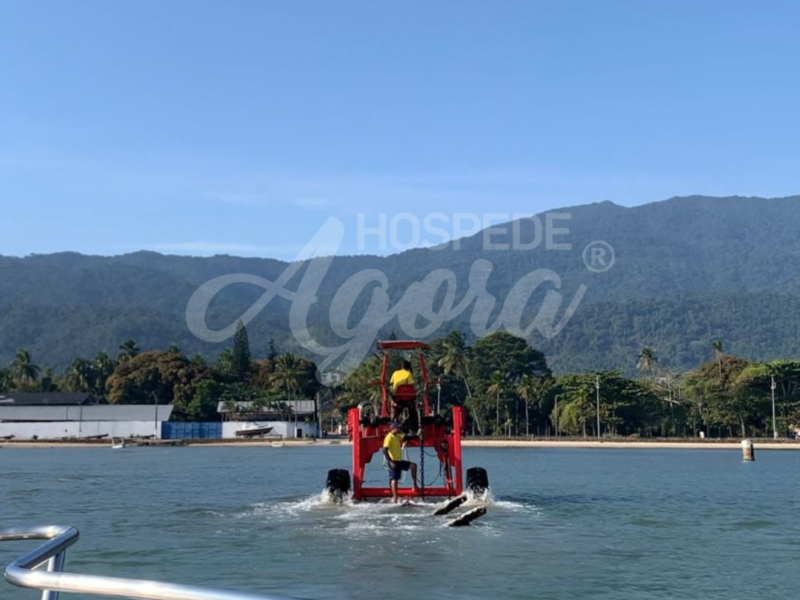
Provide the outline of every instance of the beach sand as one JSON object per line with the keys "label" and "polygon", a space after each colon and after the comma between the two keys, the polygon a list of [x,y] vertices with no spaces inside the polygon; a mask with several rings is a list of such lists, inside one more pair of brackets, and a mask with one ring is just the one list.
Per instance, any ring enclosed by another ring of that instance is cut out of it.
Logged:
{"label": "beach sand", "polygon": [[[741,449],[740,441],[733,440],[679,441],[621,441],[601,441],[577,439],[551,440],[463,440],[462,445],[469,448],[604,448],[622,449],[631,448],[674,449]],[[109,442],[86,443],[80,442],[46,441],[4,441],[0,447],[5,449],[22,448],[94,448],[111,447]],[[256,440],[236,441],[188,442],[187,447],[272,447],[272,441],[260,441]],[[757,450],[800,450],[800,441],[759,439],[755,438],[753,442]],[[285,447],[298,446],[351,446],[348,440],[323,440],[314,441],[308,440],[286,440],[282,442]]]}
{"label": "beach sand", "polygon": [[[741,449],[741,441],[730,440],[718,441],[713,440],[688,442],[684,441],[613,441],[569,440],[562,441],[544,440],[520,441],[509,440],[503,441],[486,440],[471,440],[462,442],[463,447],[492,447],[569,448],[645,448],[668,449]],[[754,439],[753,444],[759,450],[765,449],[784,450],[800,450],[800,442],[763,440]]]}

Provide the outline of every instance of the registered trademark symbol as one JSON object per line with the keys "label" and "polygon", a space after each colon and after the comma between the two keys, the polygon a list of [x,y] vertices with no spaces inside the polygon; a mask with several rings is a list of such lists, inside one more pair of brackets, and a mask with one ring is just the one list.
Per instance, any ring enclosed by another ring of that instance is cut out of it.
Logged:
{"label": "registered trademark symbol", "polygon": [[583,260],[587,268],[591,271],[596,273],[600,273],[608,271],[613,267],[615,260],[615,252],[612,246],[606,242],[598,240],[587,245],[583,253]]}

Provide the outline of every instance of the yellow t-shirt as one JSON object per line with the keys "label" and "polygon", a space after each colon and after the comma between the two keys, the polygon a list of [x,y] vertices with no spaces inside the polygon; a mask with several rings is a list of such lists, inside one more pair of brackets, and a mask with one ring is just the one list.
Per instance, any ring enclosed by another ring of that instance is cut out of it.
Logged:
{"label": "yellow t-shirt", "polygon": [[390,384],[392,391],[396,391],[399,385],[407,385],[405,384],[413,385],[414,383],[413,377],[411,372],[407,370],[401,368],[393,373],[391,377]]}
{"label": "yellow t-shirt", "polygon": [[399,461],[403,460],[402,451],[402,443],[404,439],[404,435],[400,433],[396,434],[390,431],[386,436],[383,443],[383,448],[388,449],[388,454],[391,461]]}

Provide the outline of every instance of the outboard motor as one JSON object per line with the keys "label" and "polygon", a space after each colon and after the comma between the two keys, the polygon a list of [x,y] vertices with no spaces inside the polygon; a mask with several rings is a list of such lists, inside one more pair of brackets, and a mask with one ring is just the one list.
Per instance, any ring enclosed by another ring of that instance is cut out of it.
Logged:
{"label": "outboard motor", "polygon": [[351,481],[349,471],[345,469],[333,469],[328,472],[325,488],[336,503],[342,503],[348,496],[351,489]]}
{"label": "outboard motor", "polygon": [[475,467],[467,470],[466,475],[467,484],[466,486],[469,491],[476,496],[482,496],[489,487],[488,475],[486,469],[479,467]]}

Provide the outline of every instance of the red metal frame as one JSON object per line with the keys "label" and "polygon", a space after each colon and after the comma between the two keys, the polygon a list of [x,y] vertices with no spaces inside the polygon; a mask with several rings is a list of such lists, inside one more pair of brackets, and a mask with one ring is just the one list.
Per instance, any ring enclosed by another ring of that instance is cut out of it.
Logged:
{"label": "red metal frame", "polygon": [[391,497],[387,481],[383,487],[368,487],[364,485],[365,466],[371,462],[374,455],[381,452],[384,439],[390,429],[385,421],[389,414],[389,394],[386,382],[389,350],[418,350],[422,383],[422,412],[420,416],[422,435],[408,441],[407,448],[418,448],[422,445],[434,449],[440,464],[425,467],[429,474],[434,468],[438,473],[440,465],[442,470],[442,485],[415,489],[405,487],[398,489],[398,496],[405,497],[429,496],[434,497],[450,497],[460,495],[463,490],[461,435],[464,424],[463,408],[457,407],[452,408],[452,424],[449,431],[444,419],[432,419],[428,398],[428,372],[425,364],[424,353],[428,346],[422,342],[412,341],[378,341],[377,348],[384,351],[381,372],[381,380],[373,384],[381,386],[382,402],[379,423],[361,424],[360,409],[352,408],[348,413],[348,428],[352,445],[352,462],[353,496],[355,500]]}
{"label": "red metal frame", "polygon": [[380,380],[379,382],[372,382],[371,385],[380,385],[382,398],[381,409],[380,413],[381,417],[386,417],[390,414],[388,409],[389,401],[389,395],[388,388],[386,384],[389,353],[390,350],[408,351],[411,350],[419,350],[418,354],[422,379],[423,414],[427,416],[431,415],[428,397],[429,382],[427,369],[424,358],[424,351],[428,349],[428,345],[422,342],[414,341],[402,341],[393,340],[389,341],[381,341],[377,342],[377,348],[384,351],[382,362]]}
{"label": "red metal frame", "polygon": [[386,341],[377,341],[377,348],[381,350],[397,350],[406,351],[418,349],[422,350],[426,350],[430,347],[426,343],[417,341],[405,340],[390,340]]}

